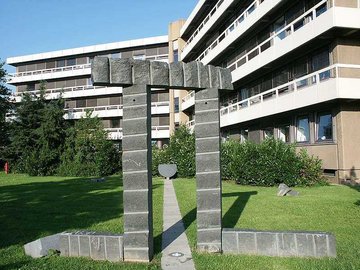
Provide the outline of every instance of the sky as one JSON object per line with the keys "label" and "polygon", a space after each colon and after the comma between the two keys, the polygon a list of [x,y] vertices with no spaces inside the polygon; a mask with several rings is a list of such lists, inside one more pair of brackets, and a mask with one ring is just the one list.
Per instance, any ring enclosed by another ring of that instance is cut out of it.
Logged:
{"label": "sky", "polygon": [[[167,35],[169,22],[187,18],[199,0],[0,0],[0,57],[3,62],[9,57],[66,49],[85,46],[154,36]],[[14,72],[13,68],[6,65],[7,72]]]}

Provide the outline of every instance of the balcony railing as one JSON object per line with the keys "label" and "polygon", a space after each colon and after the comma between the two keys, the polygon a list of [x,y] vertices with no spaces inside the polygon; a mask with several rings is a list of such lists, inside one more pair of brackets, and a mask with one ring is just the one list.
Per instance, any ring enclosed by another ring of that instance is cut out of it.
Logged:
{"label": "balcony railing", "polygon": [[246,99],[230,105],[221,109],[220,110],[220,115],[224,116],[261,103],[278,98],[284,95],[294,92],[304,90],[310,86],[316,85],[333,78],[339,77],[339,68],[351,68],[360,69],[360,65],[336,64],[320,70],[297,79],[269,90]]}
{"label": "balcony railing", "polygon": [[[74,92],[88,90],[93,90],[101,88],[108,88],[105,86],[97,86],[87,85],[85,86],[78,86],[61,88],[47,89],[45,90],[45,94],[58,94],[62,92],[66,93],[70,92]],[[41,91],[39,90],[35,90],[31,91],[19,92],[15,93],[15,96],[21,96],[25,93],[28,93],[36,95],[40,94]]]}
{"label": "balcony railing", "polygon": [[323,0],[316,5],[312,8],[296,19],[290,24],[275,32],[267,39],[253,49],[247,53],[241,58],[234,63],[228,64],[227,68],[228,68],[232,71],[238,68],[257,56],[265,51],[271,47],[275,45],[294,33],[305,25],[321,15],[328,10],[327,4],[328,0]]}
{"label": "balcony railing", "polygon": [[79,65],[60,67],[48,69],[39,70],[22,72],[15,73],[9,74],[10,79],[13,77],[17,77],[30,76],[35,75],[52,73],[56,72],[60,72],[76,70],[92,68],[90,63],[87,64]]}
{"label": "balcony railing", "polygon": [[160,102],[152,102],[151,105],[152,108],[165,107],[169,106],[170,102],[168,101],[164,101]]}
{"label": "balcony railing", "polygon": [[65,108],[65,112],[70,113],[84,112],[89,111],[104,111],[119,110],[123,108],[123,105],[110,105],[108,106],[100,106],[92,107],[74,108]]}
{"label": "balcony railing", "polygon": [[182,103],[183,103],[189,100],[194,97],[195,93],[195,91],[192,91],[184,97],[182,99]]}
{"label": "balcony railing", "polygon": [[188,121],[186,124],[186,125],[188,128],[192,128],[195,124],[195,120],[190,120],[192,121]]}
{"label": "balcony railing", "polygon": [[264,2],[266,0],[255,0],[255,1],[251,3],[247,9],[239,16],[235,19],[233,23],[222,33],[219,36],[196,60],[200,61],[212,50],[226,37],[237,28],[246,20],[249,15],[253,13],[254,10],[258,8],[258,6]]}
{"label": "balcony railing", "polygon": [[221,5],[224,1],[225,0],[219,0],[214,7],[205,18],[201,23],[190,37],[187,42],[186,41],[185,47],[189,45],[198,34],[199,32],[210,19],[216,12],[217,10]]}

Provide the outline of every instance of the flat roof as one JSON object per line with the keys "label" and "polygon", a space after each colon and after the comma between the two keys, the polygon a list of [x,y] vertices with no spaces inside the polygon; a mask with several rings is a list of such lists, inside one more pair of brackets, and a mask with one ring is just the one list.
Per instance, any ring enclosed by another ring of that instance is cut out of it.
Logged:
{"label": "flat roof", "polygon": [[104,51],[127,48],[158,44],[163,43],[168,43],[168,35],[163,36],[158,36],[146,38],[124,41],[102,44],[95,45],[75,48],[55,51],[40,53],[21,56],[11,57],[7,58],[7,64],[14,64],[33,61],[55,58],[63,57],[82,54]]}

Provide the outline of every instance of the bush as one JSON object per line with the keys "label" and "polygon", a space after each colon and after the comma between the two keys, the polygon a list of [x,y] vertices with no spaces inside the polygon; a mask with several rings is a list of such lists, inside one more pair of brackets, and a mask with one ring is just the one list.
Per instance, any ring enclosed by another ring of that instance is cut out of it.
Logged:
{"label": "bush", "polygon": [[170,138],[169,146],[163,149],[159,149],[155,146],[153,147],[152,152],[152,172],[153,176],[159,176],[158,165],[163,163],[176,164],[177,166],[177,175],[180,177],[191,177],[195,176],[195,136],[189,130],[185,125],[181,125],[174,133]]}
{"label": "bush", "polygon": [[321,161],[317,158],[309,156],[304,149],[297,153],[294,145],[290,145],[278,140],[272,138],[263,141],[260,145],[250,142],[241,143],[234,141],[229,141],[222,144],[221,154],[223,178],[235,181],[240,184],[258,185],[265,186],[271,186],[284,183],[289,186],[302,185],[311,185],[324,182],[321,171]]}

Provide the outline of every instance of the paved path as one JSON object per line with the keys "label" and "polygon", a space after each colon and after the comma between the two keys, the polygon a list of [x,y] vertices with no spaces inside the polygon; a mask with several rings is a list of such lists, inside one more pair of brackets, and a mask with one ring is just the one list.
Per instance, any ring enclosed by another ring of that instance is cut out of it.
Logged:
{"label": "paved path", "polygon": [[[163,218],[164,222],[163,226],[162,243],[162,254],[161,265],[162,269],[167,270],[179,269],[180,270],[194,270],[195,268],[192,258],[191,253],[185,231],[176,197],[175,191],[171,180],[164,180],[164,205]],[[174,257],[169,255],[169,254],[177,252],[184,254],[183,256],[179,257]]]}

